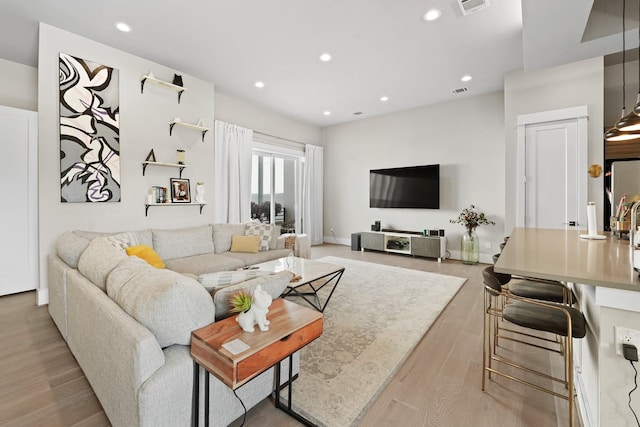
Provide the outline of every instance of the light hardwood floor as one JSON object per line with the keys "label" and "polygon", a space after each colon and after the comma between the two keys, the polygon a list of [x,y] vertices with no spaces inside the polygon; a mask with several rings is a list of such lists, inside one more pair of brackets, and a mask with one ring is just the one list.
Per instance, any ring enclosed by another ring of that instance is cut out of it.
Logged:
{"label": "light hardwood floor", "polygon": [[[330,255],[463,277],[468,279],[387,386],[367,410],[359,426],[551,426],[567,424],[567,403],[540,392],[500,378],[488,381],[486,393],[481,391],[482,344],[482,265],[468,266],[452,259],[439,264],[434,260],[379,253],[351,251],[349,247],[327,244],[312,248],[312,258],[318,258]],[[0,297],[0,426],[108,426],[109,422],[85,378],[48,314],[47,307],[36,307],[34,292]],[[247,413],[247,427],[285,426],[301,425],[273,407],[271,401],[267,399]],[[530,359],[547,369],[561,367],[559,356],[551,359],[546,353],[514,349],[516,356]],[[232,426],[241,425],[239,419]]]}

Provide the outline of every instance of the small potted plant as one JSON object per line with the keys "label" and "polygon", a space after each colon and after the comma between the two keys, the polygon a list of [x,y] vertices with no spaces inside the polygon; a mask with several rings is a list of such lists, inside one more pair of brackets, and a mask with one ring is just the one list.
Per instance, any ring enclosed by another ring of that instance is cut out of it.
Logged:
{"label": "small potted plant", "polygon": [[240,313],[247,312],[251,307],[253,299],[252,295],[243,290],[241,290],[230,297],[230,303],[231,307],[230,312],[235,313]]}
{"label": "small potted plant", "polygon": [[450,222],[462,224],[466,228],[466,232],[462,234],[461,245],[461,261],[466,264],[477,264],[479,261],[479,240],[475,230],[481,225],[495,225],[494,221],[488,219],[483,212],[477,212],[473,203],[470,207],[462,210],[456,219],[451,219]]}

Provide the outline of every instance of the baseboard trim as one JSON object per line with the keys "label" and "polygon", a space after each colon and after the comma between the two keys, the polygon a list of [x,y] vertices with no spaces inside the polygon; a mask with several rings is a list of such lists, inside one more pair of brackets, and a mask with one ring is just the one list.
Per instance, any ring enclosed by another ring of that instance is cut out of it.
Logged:
{"label": "baseboard trim", "polygon": [[38,306],[47,305],[49,301],[49,297],[48,288],[46,289],[38,289],[36,290],[37,296],[37,300],[36,302]]}

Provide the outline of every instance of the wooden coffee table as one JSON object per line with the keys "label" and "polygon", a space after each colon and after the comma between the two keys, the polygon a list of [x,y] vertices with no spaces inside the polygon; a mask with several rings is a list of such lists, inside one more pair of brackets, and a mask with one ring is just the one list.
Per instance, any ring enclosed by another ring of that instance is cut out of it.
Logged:
{"label": "wooden coffee table", "polygon": [[[301,258],[295,257],[286,257],[275,260],[253,265],[261,270],[277,273],[283,271],[290,271],[301,278],[294,282],[290,282],[282,295],[283,297],[292,296],[302,298],[318,311],[323,312],[332,296],[344,272],[345,267],[339,265]],[[330,291],[323,303],[318,292],[327,286],[330,286]]]}
{"label": "wooden coffee table", "polygon": [[[199,418],[199,373],[200,366],[212,374],[230,388],[234,390],[246,383],[271,367],[275,365],[275,406],[307,425],[314,425],[292,410],[292,355],[306,345],[321,335],[323,330],[323,315],[311,309],[280,298],[273,301],[266,318],[270,321],[269,330],[264,332],[257,329],[252,333],[244,332],[236,321],[235,315],[192,332],[191,355],[194,361],[193,404],[193,425],[197,427]],[[280,377],[280,362],[289,357],[288,390],[288,398],[286,407],[280,403],[281,382]],[[205,426],[209,425],[209,375],[205,375]],[[241,351],[234,349],[233,344],[241,349]]]}

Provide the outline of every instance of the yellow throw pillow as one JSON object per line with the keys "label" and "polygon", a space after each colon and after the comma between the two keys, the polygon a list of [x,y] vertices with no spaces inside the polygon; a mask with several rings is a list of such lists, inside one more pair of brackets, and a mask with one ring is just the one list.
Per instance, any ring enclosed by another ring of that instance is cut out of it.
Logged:
{"label": "yellow throw pillow", "polygon": [[159,255],[150,247],[146,245],[137,245],[135,246],[131,246],[126,248],[127,255],[132,256],[136,256],[144,260],[149,263],[153,267],[162,269],[165,268],[165,264]]}
{"label": "yellow throw pillow", "polygon": [[246,236],[232,235],[231,252],[257,253],[259,252],[260,240],[260,236],[256,235]]}

